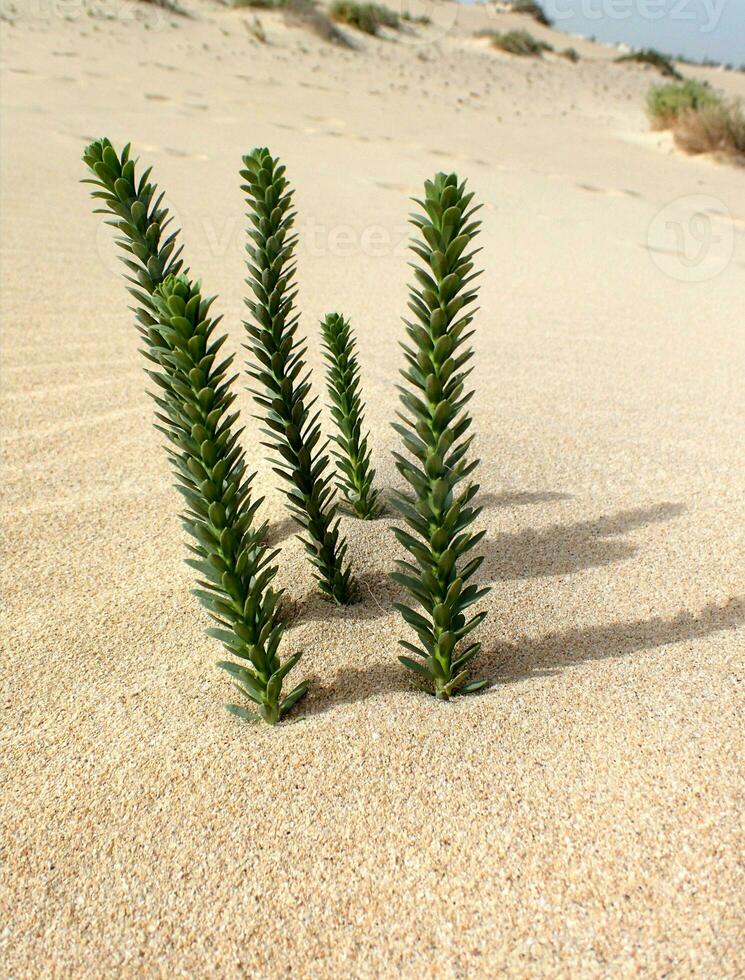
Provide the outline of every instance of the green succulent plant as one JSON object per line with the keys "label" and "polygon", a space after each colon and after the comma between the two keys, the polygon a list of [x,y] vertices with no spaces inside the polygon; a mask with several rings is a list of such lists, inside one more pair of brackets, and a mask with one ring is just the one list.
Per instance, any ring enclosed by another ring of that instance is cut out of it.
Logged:
{"label": "green succulent plant", "polygon": [[229,372],[233,357],[217,358],[226,336],[214,336],[219,320],[208,317],[211,300],[202,299],[199,285],[178,272],[182,267],[175,232],[163,237],[170,219],[154,184],[149,183],[149,169],[137,181],[135,162],[129,158],[128,145],[119,156],[108,140],[98,140],[85,149],[84,160],[93,173],[94,197],[105,205],[98,212],[110,215],[109,223],[121,233],[117,243],[124,250],[130,290],[138,303],[135,314],[145,357],[157,367],[147,372],[157,384],[158,427],[169,439],[168,453],[186,503],[183,525],[192,538],[190,565],[203,576],[196,594],[221,628],[206,630],[244,663],[223,661],[218,665],[229,672],[237,688],[257,706],[257,713],[235,704],[228,709],[245,720],[275,723],[305,694],[307,681],[281,699],[282,680],[298,661],[299,653],[282,663],[277,654],[283,631],[277,608],[279,594],[270,587],[277,570],[264,543],[267,526],[254,527],[254,518],[261,501],[252,502],[244,455],[238,443],[237,413],[228,414],[234,399]]}
{"label": "green succulent plant", "polygon": [[375,471],[372,467],[367,435],[363,433],[364,409],[360,392],[360,371],[355,349],[355,342],[349,321],[339,314],[331,312],[321,323],[324,350],[327,363],[327,388],[329,395],[331,412],[338,431],[335,438],[339,451],[333,453],[339,476],[337,486],[358,518],[367,519],[377,516],[381,511],[379,492],[373,485]]}
{"label": "green succulent plant", "polygon": [[290,512],[306,533],[301,537],[323,596],[345,605],[354,600],[354,580],[346,557],[347,545],[340,532],[329,458],[321,441],[320,412],[314,412],[315,399],[309,399],[311,387],[305,364],[306,347],[298,336],[298,315],[295,311],[294,254],[297,238],[293,231],[292,191],[285,176],[285,168],[263,147],[244,157],[241,175],[249,209],[247,282],[254,295],[246,300],[252,318],[245,323],[252,358],[246,370],[256,386],[251,393],[262,411],[269,441],[265,444],[274,454],[274,471],[283,481]]}
{"label": "green succulent plant", "polygon": [[410,218],[422,237],[413,240],[411,248],[422,262],[415,267],[416,284],[411,287],[409,306],[415,319],[405,322],[409,343],[402,344],[406,361],[400,395],[405,411],[398,413],[401,423],[393,423],[409,455],[394,453],[397,466],[414,493],[397,493],[395,502],[409,529],[394,528],[395,535],[413,560],[398,560],[399,571],[391,575],[423,610],[399,602],[396,607],[418,636],[420,647],[401,639],[401,645],[415,657],[400,656],[401,662],[433,685],[436,696],[446,701],[453,694],[477,691],[488,682],[468,679],[468,664],[480,649],[480,642],[462,643],[487,615],[481,611],[468,618],[467,610],[489,591],[470,581],[483,561],[481,556],[465,559],[484,534],[468,530],[481,510],[471,505],[479,486],[470,481],[460,490],[479,462],[466,458],[473,436],[468,434],[472,422],[465,409],[473,393],[466,390],[467,364],[474,353],[468,342],[476,297],[473,241],[481,223],[474,219],[473,195],[454,174],[437,173],[433,181],[426,181],[424,199],[415,201],[423,210]]}
{"label": "green succulent plant", "polygon": [[152,348],[161,370],[148,372],[162,390],[157,397],[159,428],[172,442],[168,452],[186,504],[184,527],[195,542],[189,547],[195,557],[186,560],[202,577],[194,593],[220,626],[206,630],[243,664],[222,660],[218,665],[230,674],[237,689],[257,706],[258,714],[238,705],[228,705],[229,710],[245,720],[277,723],[307,691],[308,681],[304,681],[281,699],[282,681],[301,658],[298,652],[282,663],[277,655],[284,628],[276,612],[279,594],[270,587],[278,569],[272,563],[278,552],[269,552],[263,544],[268,526],[254,527],[254,517],[261,501],[250,502],[250,476],[246,476],[245,456],[238,443],[240,432],[233,429],[238,413],[228,414],[235,397],[230,390],[235,378],[228,375],[234,358],[219,359],[226,336],[214,336],[219,319],[208,318],[212,299],[202,299],[200,285],[183,275],[167,278],[153,294],[159,316]]}

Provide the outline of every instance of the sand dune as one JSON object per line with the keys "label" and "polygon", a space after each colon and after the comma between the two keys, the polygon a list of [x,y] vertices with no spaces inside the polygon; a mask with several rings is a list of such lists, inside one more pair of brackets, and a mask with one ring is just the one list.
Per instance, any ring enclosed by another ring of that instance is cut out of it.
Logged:
{"label": "sand dune", "polygon": [[[354,36],[356,51],[330,45],[275,13],[258,13],[269,43],[259,44],[245,28],[255,14],[184,0],[194,17],[177,17],[154,6],[100,0],[93,7],[15,7],[2,22],[2,167],[4,649],[2,953],[7,976],[204,975],[278,977],[735,976],[742,975],[742,654],[745,647],[745,334],[745,178],[742,170],[678,154],[661,133],[649,134],[642,106],[653,72],[612,63],[615,51],[482,9],[428,4],[434,23],[397,39]],[[301,307],[320,392],[319,317],[332,308],[350,316],[357,332],[376,464],[385,493],[397,485],[390,425],[407,282],[407,199],[437,169],[457,169],[485,204],[474,406],[486,533],[484,579],[492,583],[478,674],[493,681],[485,694],[443,705],[416,691],[396,659],[402,627],[388,573],[397,554],[390,515],[364,526],[344,518],[365,600],[348,610],[330,609],[319,599],[263,453],[248,393],[240,390],[248,446],[294,619],[286,640],[314,681],[301,722],[270,731],[241,726],[220,708],[229,691],[191,589],[170,473],[162,453],[113,246],[91,209],[79,155],[86,140],[103,134],[133,147],[154,169],[181,224],[190,266],[218,296],[235,352],[242,345],[243,209],[237,174],[241,153],[263,144],[282,156],[297,190]],[[582,54],[577,66],[552,55],[530,62],[491,51],[473,32],[514,23]],[[735,95],[745,95],[745,74],[686,69]]]}

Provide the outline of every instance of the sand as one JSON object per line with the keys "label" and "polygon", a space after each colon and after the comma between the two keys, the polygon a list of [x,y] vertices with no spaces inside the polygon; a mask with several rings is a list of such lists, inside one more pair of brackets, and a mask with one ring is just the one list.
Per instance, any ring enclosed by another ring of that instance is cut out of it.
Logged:
{"label": "sand", "polygon": [[[734,977],[743,974],[742,656],[745,645],[745,412],[743,306],[745,210],[744,171],[674,152],[665,133],[648,133],[642,103],[654,73],[611,63],[616,51],[528,26],[560,47],[574,43],[583,60],[514,60],[471,38],[475,29],[526,21],[438,4],[433,17],[459,16],[452,29],[419,28],[416,38],[358,39],[358,50],[339,50],[273,14],[259,14],[269,43],[260,45],[245,29],[255,14],[188,2],[192,20],[102,0],[88,13],[74,6],[10,10],[3,25],[2,148],[4,649],[1,939],[5,976],[596,977]],[[439,704],[416,689],[396,659],[402,628],[387,574],[397,553],[390,515],[366,525],[344,518],[365,601],[349,610],[330,609],[318,598],[265,457],[243,384],[245,435],[293,614],[285,649],[306,651],[296,675],[314,678],[301,721],[276,729],[243,727],[220,707],[231,694],[191,588],[171,477],[162,453],[110,234],[93,215],[79,159],[84,141],[104,133],[150,162],[181,222],[189,263],[219,300],[234,352],[241,349],[243,210],[236,172],[241,153],[265,143],[284,158],[298,194],[301,302],[318,392],[322,395],[317,320],[331,308],[350,316],[358,334],[373,449],[384,492],[396,485],[391,419],[406,291],[407,197],[438,169],[458,169],[484,203],[483,280],[474,377],[489,612],[474,673],[493,682],[484,695]],[[733,94],[745,94],[745,75],[690,68]]]}

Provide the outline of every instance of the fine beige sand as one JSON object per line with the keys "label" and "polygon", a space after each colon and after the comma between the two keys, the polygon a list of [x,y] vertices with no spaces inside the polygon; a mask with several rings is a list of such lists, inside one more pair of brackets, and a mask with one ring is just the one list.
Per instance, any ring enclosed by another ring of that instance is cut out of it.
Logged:
{"label": "fine beige sand", "polygon": [[[259,13],[267,44],[247,31],[255,13],[189,2],[190,20],[141,4],[79,4],[5,6],[2,28],[3,521],[4,525],[1,972],[8,977],[196,976],[311,977],[734,977],[743,975],[743,651],[745,647],[745,171],[674,151],[666,134],[649,133],[642,102],[655,73],[612,63],[617,51],[546,31],[520,18],[433,2],[431,26],[339,49],[275,14]],[[245,436],[293,617],[285,649],[306,651],[295,675],[313,678],[302,721],[275,729],[243,726],[221,709],[231,692],[195,601],[172,489],[111,237],[92,211],[79,154],[88,139],[104,134],[151,162],[183,229],[189,265],[219,297],[233,350],[242,356],[243,209],[237,174],[240,155],[262,143],[283,157],[297,190],[300,298],[318,395],[323,395],[317,319],[332,308],[351,316],[359,341],[372,442],[382,488],[394,488],[392,417],[407,280],[407,200],[437,169],[457,169],[484,203],[482,303],[477,325],[473,410],[478,437],[488,616],[474,673],[493,682],[485,694],[440,705],[416,689],[396,658],[403,630],[388,573],[398,552],[389,515],[369,525],[343,519],[365,600],[345,611],[320,602],[265,456],[243,380],[239,401],[248,425]],[[493,52],[473,31],[520,24],[583,57],[577,66],[554,55],[528,61]],[[745,95],[745,75],[687,68],[733,95]]]}

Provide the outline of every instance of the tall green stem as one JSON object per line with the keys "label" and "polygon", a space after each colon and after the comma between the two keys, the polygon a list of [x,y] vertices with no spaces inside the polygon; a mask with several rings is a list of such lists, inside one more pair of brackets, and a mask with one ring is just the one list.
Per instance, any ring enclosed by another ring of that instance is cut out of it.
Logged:
{"label": "tall green stem", "polygon": [[248,375],[259,386],[251,392],[262,411],[269,443],[264,444],[275,453],[274,470],[284,482],[290,512],[307,534],[302,539],[323,595],[341,605],[353,602],[354,582],[346,557],[347,545],[340,532],[325,446],[320,447],[319,411],[312,415],[315,399],[307,400],[311,387],[304,360],[306,348],[297,336],[299,315],[293,309],[296,295],[294,252],[297,238],[293,231],[292,192],[285,177],[285,168],[264,149],[257,149],[243,158],[242,184],[250,211],[247,283],[255,296],[246,300],[252,319],[245,324],[253,359],[247,367]]}
{"label": "tall green stem", "polygon": [[403,345],[407,367],[401,372],[407,384],[399,388],[405,411],[395,425],[409,456],[394,453],[399,470],[414,492],[396,495],[398,508],[410,530],[394,529],[397,538],[413,559],[396,562],[402,570],[391,575],[423,609],[423,614],[403,603],[396,606],[419,637],[421,648],[402,639],[401,645],[418,659],[402,655],[401,663],[430,681],[438,698],[446,700],[453,694],[474,691],[485,685],[486,681],[467,682],[467,665],[481,647],[477,641],[462,649],[462,641],[486,617],[483,611],[467,619],[466,610],[489,590],[468,583],[483,561],[482,556],[463,561],[484,534],[468,531],[481,509],[469,506],[479,487],[470,481],[462,491],[457,486],[472,473],[479,461],[466,459],[473,436],[466,435],[472,421],[465,409],[473,393],[464,388],[470,369],[464,369],[474,353],[468,344],[476,296],[472,243],[481,222],[473,220],[472,196],[453,174],[439,173],[425,184],[425,199],[417,202],[425,213],[413,215],[412,222],[422,235],[410,246],[422,262],[415,270],[417,284],[411,288],[409,305],[415,320],[405,322],[410,345]]}

